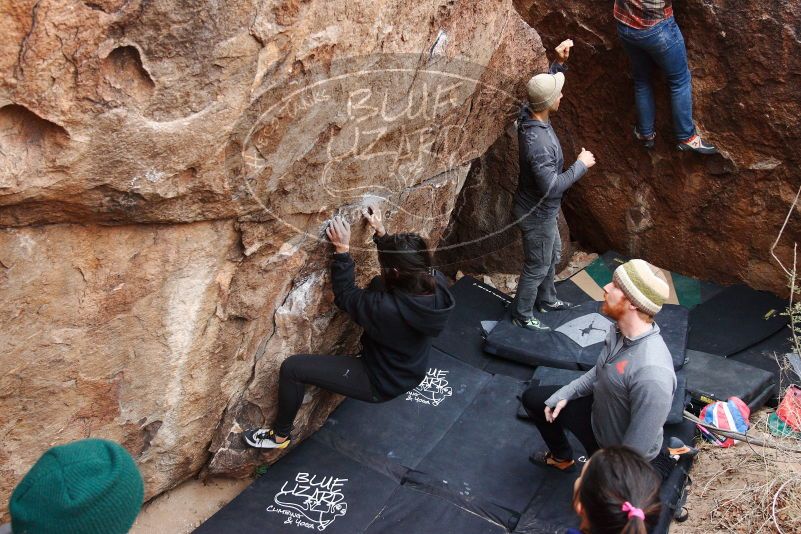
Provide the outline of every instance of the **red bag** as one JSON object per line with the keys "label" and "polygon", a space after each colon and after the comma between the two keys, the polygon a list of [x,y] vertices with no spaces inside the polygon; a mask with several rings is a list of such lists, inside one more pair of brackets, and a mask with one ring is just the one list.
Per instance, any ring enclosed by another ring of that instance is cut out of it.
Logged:
{"label": "red bag", "polygon": [[797,432],[801,431],[801,389],[792,384],[787,390],[777,410],[778,417]]}

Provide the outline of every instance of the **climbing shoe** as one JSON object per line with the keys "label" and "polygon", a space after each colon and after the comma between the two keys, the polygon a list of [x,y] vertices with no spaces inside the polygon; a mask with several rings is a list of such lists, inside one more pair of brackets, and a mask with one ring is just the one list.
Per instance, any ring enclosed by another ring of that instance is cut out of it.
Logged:
{"label": "climbing shoe", "polygon": [[634,134],[635,138],[639,141],[646,150],[650,150],[654,148],[655,144],[655,140],[656,134],[655,132],[647,136],[640,134],[635,125]]}
{"label": "climbing shoe", "polygon": [[288,447],[291,440],[287,439],[280,443],[276,443],[276,433],[271,429],[258,428],[246,430],[243,434],[243,436],[247,444],[254,448],[267,449],[282,449]]}
{"label": "climbing shoe", "polygon": [[698,135],[695,135],[687,140],[678,143],[677,148],[680,151],[687,151],[694,152],[698,154],[706,155],[717,154],[718,152],[716,147],[706,142]]}
{"label": "climbing shoe", "polygon": [[683,457],[693,457],[697,455],[699,451],[697,448],[687,445],[680,439],[676,437],[671,437],[669,441],[667,452],[675,461]]}
{"label": "climbing shoe", "polygon": [[569,302],[563,301],[558,299],[552,303],[541,303],[537,304],[537,310],[541,313],[546,313],[550,311],[558,311],[571,309],[575,307],[575,305]]}
{"label": "climbing shoe", "polygon": [[542,465],[555,468],[563,472],[573,472],[575,469],[575,461],[572,459],[568,459],[564,460],[556,458],[550,451],[546,452],[536,452],[529,456],[529,461],[536,465]]}
{"label": "climbing shoe", "polygon": [[531,330],[536,331],[546,332],[552,330],[548,326],[542,323],[539,319],[531,317],[532,318],[513,318],[512,323],[516,326]]}

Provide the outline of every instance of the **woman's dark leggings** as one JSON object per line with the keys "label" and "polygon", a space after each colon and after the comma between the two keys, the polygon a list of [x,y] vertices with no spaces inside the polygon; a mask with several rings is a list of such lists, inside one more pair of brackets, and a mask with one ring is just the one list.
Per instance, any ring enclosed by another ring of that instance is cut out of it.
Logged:
{"label": "woman's dark leggings", "polygon": [[301,354],[290,356],[281,364],[279,379],[279,406],[273,429],[278,436],[288,437],[292,431],[294,419],[302,404],[307,384],[317,386],[329,391],[367,402],[375,403],[385,401],[375,392],[366,372],[363,360],[354,356]]}

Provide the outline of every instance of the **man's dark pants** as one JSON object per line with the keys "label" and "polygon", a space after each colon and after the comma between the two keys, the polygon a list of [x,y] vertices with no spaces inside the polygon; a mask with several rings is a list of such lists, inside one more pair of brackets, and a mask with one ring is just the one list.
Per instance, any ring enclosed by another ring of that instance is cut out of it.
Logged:
{"label": "man's dark pants", "polygon": [[519,279],[512,311],[514,317],[524,319],[532,316],[533,307],[542,303],[554,303],[557,299],[554,281],[556,267],[560,261],[562,245],[558,227],[557,216],[546,218],[538,218],[515,207],[514,214],[522,233],[523,240],[524,262],[523,270]]}
{"label": "man's dark pants", "polygon": [[[558,459],[572,459],[574,452],[566,437],[565,430],[569,430],[580,442],[585,450],[588,459],[594,452],[601,448],[597,442],[592,429],[591,416],[593,400],[592,395],[569,401],[553,422],[549,423],[545,418],[544,412],[546,400],[558,390],[561,386],[532,386],[525,391],[522,397],[522,403],[527,413],[538,429],[550,451]],[[663,479],[667,478],[675,465],[675,461],[664,452],[660,452],[650,463]]]}
{"label": "man's dark pants", "polygon": [[558,390],[561,386],[532,386],[525,391],[522,398],[522,402],[530,418],[535,424],[552,454],[559,459],[573,459],[574,452],[565,434],[565,428],[577,437],[583,446],[589,458],[600,447],[595,438],[591,425],[592,396],[583,397],[570,401],[561,411],[558,417],[551,424],[546,420],[544,415],[545,401]]}

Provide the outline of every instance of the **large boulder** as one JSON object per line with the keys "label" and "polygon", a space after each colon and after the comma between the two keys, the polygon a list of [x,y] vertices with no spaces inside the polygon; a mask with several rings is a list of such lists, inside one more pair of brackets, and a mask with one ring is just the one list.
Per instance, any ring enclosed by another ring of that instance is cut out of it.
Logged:
{"label": "large boulder", "polygon": [[[675,151],[671,130],[669,100],[662,76],[655,77],[657,105],[657,140],[654,152],[644,151],[631,140],[635,114],[628,60],[619,43],[610,1],[580,0],[556,3],[543,0],[514,0],[517,10],[542,36],[548,50],[568,36],[575,41],[560,111],[552,118],[568,160],[584,147],[594,152],[599,164],[568,193],[564,208],[574,237],[598,251],[612,248],[629,255],[643,257],[672,270],[722,282],[743,281],[754,287],[786,293],[786,280],[769,253],[801,181],[801,130],[798,125],[801,115],[801,6],[798,2],[746,0],[734,4],[721,0],[690,0],[674,3],[675,15],[685,37],[693,80],[694,118],[701,131],[721,149],[721,156],[703,157]],[[792,264],[792,244],[801,237],[797,210],[777,251],[787,266]]]}
{"label": "large boulder", "polygon": [[[126,445],[144,474],[148,498],[207,468],[214,473],[245,475],[267,458],[241,448],[240,427],[269,420],[274,414],[277,370],[284,357],[297,352],[348,352],[354,350],[359,331],[333,307],[327,271],[330,249],[322,238],[325,221],[336,211],[356,221],[363,206],[377,202],[385,208],[390,231],[418,231],[437,244],[473,160],[485,152],[510,121],[520,95],[518,77],[543,61],[542,42],[506,0],[391,2],[356,0],[215,1],[27,0],[0,3],[0,320],[3,351],[0,355],[0,515],[13,487],[47,446],[90,436],[109,437]],[[361,283],[378,272],[366,225],[354,224],[353,250]],[[338,401],[315,393],[298,418],[301,437],[314,429]]]}

